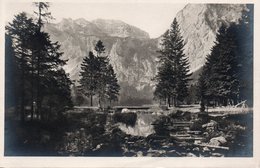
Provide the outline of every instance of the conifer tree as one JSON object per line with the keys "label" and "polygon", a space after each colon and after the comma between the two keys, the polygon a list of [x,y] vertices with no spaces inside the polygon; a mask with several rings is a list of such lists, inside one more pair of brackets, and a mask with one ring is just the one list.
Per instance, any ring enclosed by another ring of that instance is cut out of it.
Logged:
{"label": "conifer tree", "polygon": [[118,83],[118,81],[116,77],[116,75],[112,66],[112,65],[109,64],[108,67],[107,76],[108,82],[107,80],[107,84],[106,88],[107,86],[106,94],[109,100],[110,104],[111,107],[111,102],[113,101],[117,101],[118,99],[118,98],[120,87]]}
{"label": "conifer tree", "polygon": [[252,4],[251,5],[247,5],[248,10],[247,11],[243,11],[242,16],[237,27],[236,33],[237,37],[237,47],[239,71],[239,79],[240,83],[239,90],[239,97],[240,101],[245,100],[247,100],[248,105],[252,106],[253,104],[253,38],[254,16],[253,17],[254,12],[254,8]]}
{"label": "conifer tree", "polygon": [[[63,53],[59,51],[61,46],[56,42],[52,42],[48,33],[43,32],[41,28],[43,25],[42,19],[45,17],[49,17],[49,13],[40,12],[38,21],[35,24],[33,19],[27,17],[25,13],[22,13],[16,16],[12,23],[11,23],[6,27],[7,33],[11,36],[15,50],[15,55],[20,74],[19,73],[21,85],[20,88],[21,92],[18,96],[21,100],[20,108],[21,114],[21,120],[24,120],[24,108],[30,100],[31,104],[31,119],[33,119],[33,105],[35,94],[36,96],[37,114],[37,118],[41,117],[43,120],[44,115],[42,112],[42,104],[45,99],[50,99],[50,95],[54,95],[48,91],[56,89],[49,89],[54,86],[53,83],[57,83],[60,79],[57,78],[58,75],[62,76],[66,75],[63,71],[62,67],[67,62],[60,58]],[[39,7],[39,11],[44,11],[48,6],[44,5],[46,3],[40,3]],[[70,88],[70,83],[66,81],[66,86],[61,88],[66,89]],[[56,93],[55,97],[60,97],[57,92]],[[60,85],[55,85],[57,90]],[[44,108],[46,108],[47,104],[44,104]],[[67,96],[69,102],[69,96]]]}
{"label": "conifer tree", "polygon": [[18,86],[19,88],[17,77],[18,79],[18,72],[17,61],[15,57],[14,49],[12,45],[12,40],[10,36],[6,34],[5,35],[5,76],[5,108],[15,106],[17,111],[17,100],[18,96],[16,96],[17,94]]}
{"label": "conifer tree", "polygon": [[[42,102],[47,95],[48,98],[48,95],[44,92],[48,92],[48,81],[52,80],[56,81],[55,77],[51,74],[59,72],[61,76],[68,75],[63,73],[62,66],[66,65],[66,60],[62,60],[61,57],[63,53],[60,50],[61,45],[57,42],[52,42],[48,33],[42,31],[42,27],[44,26],[44,22],[45,22],[52,18],[51,13],[47,11],[49,7],[49,3],[43,2],[38,2],[40,3],[35,3],[35,7],[36,6],[38,10],[36,13],[38,17],[37,22],[37,26],[38,28],[35,37],[35,52],[36,72],[36,87],[37,93],[36,97],[37,103],[37,115],[39,119],[39,116],[44,116],[42,109]],[[50,79],[46,80],[47,76]]]}
{"label": "conifer tree", "polygon": [[159,67],[159,71],[155,79],[156,79],[157,83],[156,88],[154,94],[154,95],[160,99],[166,100],[164,101],[167,102],[170,107],[171,105],[171,99],[173,94],[175,94],[175,84],[176,82],[175,73],[174,73],[172,64],[169,62],[165,62]]}
{"label": "conifer tree", "polygon": [[205,103],[208,107],[208,99],[207,92],[206,94],[208,88],[206,87],[208,86],[206,82],[206,78],[208,77],[206,73],[208,72],[206,71],[208,70],[204,69],[208,67],[204,66],[202,72],[199,77],[197,87],[196,95],[197,97],[200,101],[200,111],[203,112],[205,111]]}
{"label": "conifer tree", "polygon": [[212,48],[210,55],[208,55],[207,60],[202,73],[199,81],[203,78],[205,82],[204,83],[205,87],[199,82],[199,88],[200,87],[204,87],[207,100],[215,102],[215,105],[219,105],[236,104],[238,101],[247,100],[249,105],[252,105],[253,95],[253,20],[253,5],[247,5],[249,11],[244,11],[240,20],[238,24],[232,23],[229,25],[222,25],[218,31],[216,40],[215,44]]}
{"label": "conifer tree", "polygon": [[[162,42],[161,44],[162,48],[159,52],[160,54],[158,58],[161,65],[158,69],[159,71],[155,78],[157,82],[156,89],[156,95],[164,95],[159,93],[164,87],[158,85],[165,85],[166,89],[162,92],[168,92],[167,96],[168,102],[169,107],[172,101],[174,102],[174,106],[177,106],[177,101],[183,101],[188,94],[188,82],[191,75],[189,72],[189,64],[188,59],[183,52],[184,48],[184,44],[183,40],[177,20],[175,18],[172,23],[170,29],[166,31],[162,38]],[[164,73],[160,73],[160,71],[164,70],[167,69],[168,73],[165,71]]]}
{"label": "conifer tree", "polygon": [[90,97],[90,106],[93,106],[93,97],[97,92],[98,82],[99,78],[98,73],[98,60],[96,56],[94,56],[93,52],[89,52],[89,55],[83,59],[83,64],[82,62],[81,66],[82,72],[81,70],[80,74],[81,77],[79,82],[80,84],[80,90],[82,90],[84,94],[85,95],[89,97]]}
{"label": "conifer tree", "polygon": [[105,51],[105,48],[102,41],[100,40],[99,39],[95,46],[95,51],[97,55],[98,64],[97,69],[98,80],[97,85],[98,89],[97,91],[98,97],[98,101],[99,107],[102,107],[102,102],[105,101],[106,92],[106,88],[108,79],[108,75],[107,74],[109,62],[108,57],[104,55]]}
{"label": "conifer tree", "polygon": [[110,106],[112,101],[116,101],[119,93],[120,87],[117,80],[116,75],[111,64],[110,65],[108,57],[104,55],[105,51],[105,48],[102,41],[100,39],[96,44],[94,50],[95,48],[96,57],[93,52],[89,52],[89,56],[85,58],[84,58],[83,62],[81,65],[82,72],[81,70],[80,75],[81,76],[80,81],[79,80],[80,85],[79,87],[85,95],[90,97],[91,102],[90,104],[92,107],[93,103],[93,96],[96,95],[98,96],[98,103],[99,107],[102,107],[102,102],[103,102],[107,99],[109,100],[110,104]]}
{"label": "conifer tree", "polygon": [[239,46],[237,42],[237,38],[239,35],[237,32],[238,25],[234,24],[229,25],[229,27],[223,24],[220,28],[217,35],[215,44],[212,49],[211,53],[208,57],[203,69],[202,75],[199,81],[204,79],[206,81],[203,83],[199,83],[199,87],[205,87],[201,84],[206,84],[206,95],[208,99],[214,101],[216,105],[220,104],[225,106],[229,104],[236,104],[239,98],[239,89],[241,84],[240,77],[241,66],[239,62],[240,60],[238,51]]}
{"label": "conifer tree", "polygon": [[6,26],[7,34],[11,37],[12,41],[12,45],[14,49],[15,59],[17,64],[18,70],[16,74],[19,79],[17,82],[19,90],[20,93],[18,94],[20,99],[16,100],[20,102],[19,110],[20,112],[20,117],[22,122],[24,121],[25,111],[24,109],[26,104],[26,91],[27,91],[26,87],[26,83],[28,83],[28,79],[30,68],[30,62],[32,45],[33,37],[35,33],[35,30],[36,26],[33,22],[33,19],[26,16],[26,13],[23,12],[15,16],[15,17],[11,23],[10,23]]}

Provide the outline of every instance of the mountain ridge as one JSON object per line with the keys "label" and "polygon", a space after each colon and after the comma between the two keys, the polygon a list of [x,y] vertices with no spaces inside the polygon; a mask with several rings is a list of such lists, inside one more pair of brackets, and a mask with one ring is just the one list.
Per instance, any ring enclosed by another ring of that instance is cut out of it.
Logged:
{"label": "mountain ridge", "polygon": [[[140,29],[130,25],[122,21],[114,20],[97,19],[93,21],[88,21],[82,18],[74,20],[70,19],[65,19],[59,23],[46,25],[45,30],[50,34],[52,39],[61,43],[61,48],[64,53],[63,58],[69,60],[64,69],[70,74],[71,79],[76,81],[79,79],[80,65],[83,59],[89,52],[94,50],[95,43],[99,40],[103,41],[106,48],[106,55],[108,55],[111,63],[114,68],[121,86],[120,97],[120,102],[127,102],[127,99],[149,99],[148,103],[152,101],[154,85],[153,79],[157,71],[157,59],[160,41],[161,37],[155,38],[150,38],[148,33]],[[222,6],[214,4],[187,4],[182,11],[177,13],[176,18],[179,23],[185,44],[184,52],[189,59],[191,73],[199,70],[205,64],[206,57],[214,43],[216,36],[217,29],[220,27],[221,23],[225,23],[236,22],[241,16],[242,10],[246,9],[245,5],[238,4],[238,5],[231,4]]]}

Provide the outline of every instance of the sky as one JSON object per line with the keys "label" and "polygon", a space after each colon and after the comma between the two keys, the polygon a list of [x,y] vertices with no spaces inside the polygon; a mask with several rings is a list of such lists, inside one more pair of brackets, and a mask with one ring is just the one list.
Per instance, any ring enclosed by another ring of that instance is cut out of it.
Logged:
{"label": "sky", "polygon": [[[70,18],[74,19],[83,18],[89,21],[99,18],[104,19],[112,19],[124,21],[124,22],[137,27],[149,33],[150,37],[153,38],[159,37],[161,35],[168,29],[175,16],[177,12],[184,8],[185,4],[161,3],[146,3],[142,2],[138,3],[99,3],[92,2],[87,3],[77,2],[62,2],[51,2],[49,10],[54,18],[51,22],[55,23],[60,21],[64,18]],[[30,3],[20,2],[20,3],[12,1],[13,2],[5,2],[4,7],[5,22],[9,22],[13,19],[15,14],[24,11],[28,13],[33,14],[33,10],[37,9]]]}

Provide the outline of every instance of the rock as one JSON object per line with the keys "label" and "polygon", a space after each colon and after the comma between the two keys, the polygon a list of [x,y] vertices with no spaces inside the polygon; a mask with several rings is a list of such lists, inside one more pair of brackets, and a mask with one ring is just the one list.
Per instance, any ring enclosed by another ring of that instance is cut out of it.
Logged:
{"label": "rock", "polygon": [[137,157],[139,157],[143,156],[143,152],[142,151],[138,151],[137,153]]}
{"label": "rock", "polygon": [[131,111],[130,110],[126,108],[125,108],[124,109],[123,108],[121,112],[123,113],[127,113]]}
{"label": "rock", "polygon": [[169,150],[168,153],[175,153],[177,151],[175,150]]}
{"label": "rock", "polygon": [[209,145],[218,146],[222,145],[221,144],[218,140],[214,139],[211,139],[209,143]]}
{"label": "rock", "polygon": [[187,155],[185,156],[190,157],[197,157],[195,154],[191,153],[187,153]]}
{"label": "rock", "polygon": [[224,157],[224,155],[219,153],[212,153],[211,155],[215,157]]}
{"label": "rock", "polygon": [[206,124],[204,124],[203,123],[202,128],[209,127],[215,127],[219,124],[215,121],[213,120],[210,120],[210,122]]}
{"label": "rock", "polygon": [[227,141],[223,136],[218,136],[220,137],[215,137],[211,139],[210,140],[209,144],[211,145],[218,146],[225,144]]}
{"label": "rock", "polygon": [[211,150],[207,147],[203,147],[203,152],[209,152]]}
{"label": "rock", "polygon": [[96,149],[100,149],[102,144],[98,144],[96,147]]}
{"label": "rock", "polygon": [[159,150],[158,152],[159,154],[163,154],[167,152],[164,150]]}
{"label": "rock", "polygon": [[200,150],[199,147],[196,147],[191,150],[195,151],[199,151]]}
{"label": "rock", "polygon": [[153,157],[153,153],[147,153],[147,155],[145,156],[152,157]]}
{"label": "rock", "polygon": [[210,122],[206,124],[204,124],[203,123],[202,128],[206,128],[207,131],[212,132],[216,131],[218,127],[218,123],[216,121],[212,120],[210,120]]}
{"label": "rock", "polygon": [[200,144],[201,142],[201,140],[194,140],[194,144]]}

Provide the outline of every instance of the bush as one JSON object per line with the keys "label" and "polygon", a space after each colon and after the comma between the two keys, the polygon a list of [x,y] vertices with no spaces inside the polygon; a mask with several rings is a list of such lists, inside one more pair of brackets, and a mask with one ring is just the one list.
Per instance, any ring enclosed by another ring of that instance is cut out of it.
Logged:
{"label": "bush", "polygon": [[168,127],[170,120],[171,119],[167,116],[162,116],[153,123],[155,132],[156,132],[156,135],[165,136],[169,136],[169,131]]}
{"label": "bush", "polygon": [[168,116],[173,119],[184,121],[190,121],[191,119],[191,113],[189,112],[178,111],[180,110],[176,111],[178,112],[172,113]]}
{"label": "bush", "polygon": [[124,123],[128,126],[132,126],[132,128],[135,124],[137,119],[137,114],[132,112],[131,112],[129,113],[115,113],[113,117],[114,122],[119,122]]}

